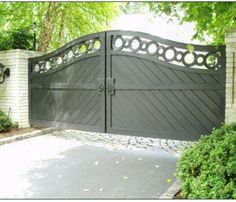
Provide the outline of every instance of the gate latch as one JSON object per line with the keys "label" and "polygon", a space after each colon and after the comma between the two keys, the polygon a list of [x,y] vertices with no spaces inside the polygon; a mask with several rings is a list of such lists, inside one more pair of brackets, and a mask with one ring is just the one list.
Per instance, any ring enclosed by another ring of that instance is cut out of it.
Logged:
{"label": "gate latch", "polygon": [[113,78],[107,78],[106,81],[106,89],[107,95],[114,95],[115,93],[114,85],[115,83],[115,79]]}

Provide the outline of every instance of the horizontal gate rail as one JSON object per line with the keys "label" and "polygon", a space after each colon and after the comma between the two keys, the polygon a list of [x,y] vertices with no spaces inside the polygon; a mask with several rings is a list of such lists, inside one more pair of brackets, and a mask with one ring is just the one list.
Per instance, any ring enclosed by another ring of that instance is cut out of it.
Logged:
{"label": "horizontal gate rail", "polygon": [[79,89],[84,89],[97,90],[97,85],[95,84],[85,84],[75,85],[71,85],[55,84],[44,84],[34,83],[30,86],[33,88],[44,89],[76,89],[74,90]]}
{"label": "horizontal gate rail", "polygon": [[196,90],[205,89],[205,90],[209,89],[220,90],[224,90],[224,86],[223,88],[222,85],[218,84],[187,84],[189,85],[183,84],[160,84],[156,85],[138,84],[129,84],[128,86],[126,85],[118,84],[120,85],[116,85],[116,90],[125,90],[123,89],[130,90],[168,90],[166,89],[173,90],[177,90],[175,89],[181,90],[185,90],[189,89]]}

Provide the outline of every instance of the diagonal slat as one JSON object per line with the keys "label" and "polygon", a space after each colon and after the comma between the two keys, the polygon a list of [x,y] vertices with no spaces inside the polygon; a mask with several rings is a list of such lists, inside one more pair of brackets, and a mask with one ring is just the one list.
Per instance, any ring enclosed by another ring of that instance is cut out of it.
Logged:
{"label": "diagonal slat", "polygon": [[145,61],[146,60],[141,60],[141,61],[144,66],[144,68],[149,70],[150,74],[149,73],[149,78],[151,79],[153,83],[163,83],[162,79],[160,79],[158,74],[155,73],[155,69],[153,69],[150,65],[151,62]]}
{"label": "diagonal slat", "polygon": [[168,120],[168,121],[170,124],[170,126],[174,127],[175,132],[176,131],[183,132],[185,131],[181,128],[183,128],[176,117],[170,112],[168,108],[167,109],[163,102],[161,102],[159,97],[155,95],[156,94],[152,91],[145,91],[145,92],[152,101],[153,102],[155,102],[156,109],[157,107],[165,116]]}
{"label": "diagonal slat", "polygon": [[169,90],[170,91],[166,91],[166,95],[172,102],[176,109],[179,109],[179,111],[185,118],[184,124],[185,123],[189,123],[190,126],[191,124],[190,128],[192,128],[193,132],[198,133],[198,134],[204,132],[199,129],[201,129],[201,125],[197,119],[191,113],[179,99],[174,95],[173,91]]}
{"label": "diagonal slat", "polygon": [[156,119],[156,118],[150,110],[149,112],[149,108],[146,107],[145,102],[146,104],[146,99],[141,92],[141,90],[139,91],[133,91],[131,95],[132,99],[137,101],[137,106],[140,111],[143,115],[143,117],[149,121],[152,125],[155,130],[159,130],[166,131],[166,129],[162,124],[159,119]]}
{"label": "diagonal slat", "polygon": [[179,126],[183,128],[186,132],[192,132],[192,130],[191,125],[187,122],[186,121],[185,117],[180,113],[179,109],[176,108],[169,99],[171,99],[167,97],[169,96],[165,96],[165,95],[168,90],[165,90],[161,91],[157,91],[155,94],[162,102],[168,109],[172,113],[176,120],[178,120],[179,124]]}
{"label": "diagonal slat", "polygon": [[145,68],[147,69],[144,69],[145,67],[141,61],[141,59],[132,57],[126,57],[128,61],[129,59],[132,64],[133,64],[132,67],[136,67],[134,69],[134,71],[139,72],[139,77],[140,75],[143,81],[143,83],[153,83],[151,79],[150,79],[152,74],[150,73],[149,69]]}
{"label": "diagonal slat", "polygon": [[146,94],[150,92],[151,91],[141,91],[144,95],[146,99],[147,105],[150,109],[156,116],[157,119],[164,125],[168,132],[169,131],[174,131],[176,130],[174,126],[172,126],[172,124],[169,120],[167,115],[166,115],[165,111],[162,110],[162,107],[158,107],[156,100],[152,99],[153,98]]}
{"label": "diagonal slat", "polygon": [[[116,67],[115,71],[117,68],[120,72],[121,71],[125,73],[122,75],[127,75],[127,77],[129,77],[132,82],[133,83],[137,83],[137,78],[133,72],[129,73],[127,72],[131,72],[130,71],[128,67],[123,61],[122,59],[116,59],[114,58],[113,60]],[[119,78],[119,77],[120,76],[116,77]],[[119,83],[119,80],[118,81]]]}
{"label": "diagonal slat", "polygon": [[187,93],[188,94],[187,96],[191,97],[192,104],[193,102],[205,116],[213,125],[218,125],[219,123],[218,124],[218,119],[216,115],[208,108],[210,107],[206,105],[208,104],[204,102],[197,96],[196,97],[195,91],[192,90]]}

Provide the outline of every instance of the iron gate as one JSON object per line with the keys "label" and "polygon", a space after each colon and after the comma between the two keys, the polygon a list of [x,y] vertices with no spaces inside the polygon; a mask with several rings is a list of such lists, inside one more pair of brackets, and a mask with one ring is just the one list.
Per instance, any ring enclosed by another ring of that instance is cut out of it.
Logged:
{"label": "iron gate", "polygon": [[144,33],[128,31],[108,31],[90,35],[74,40],[56,51],[39,57],[29,59],[29,87],[30,121],[32,125],[54,126],[66,128],[142,136],[183,140],[196,140],[200,135],[209,133],[213,127],[219,126],[224,120],[225,92],[225,47],[189,45],[164,39]]}

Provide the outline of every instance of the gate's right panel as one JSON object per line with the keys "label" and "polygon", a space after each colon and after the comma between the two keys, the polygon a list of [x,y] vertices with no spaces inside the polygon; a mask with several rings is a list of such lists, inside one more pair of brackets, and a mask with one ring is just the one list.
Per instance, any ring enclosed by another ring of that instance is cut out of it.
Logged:
{"label": "gate's right panel", "polygon": [[181,140],[196,140],[203,134],[207,134],[211,131],[213,127],[219,127],[224,120],[225,84],[225,51],[223,45],[217,48],[212,46],[199,46],[183,44],[142,33],[121,31],[112,31],[107,33],[107,128],[107,132],[113,133]]}

